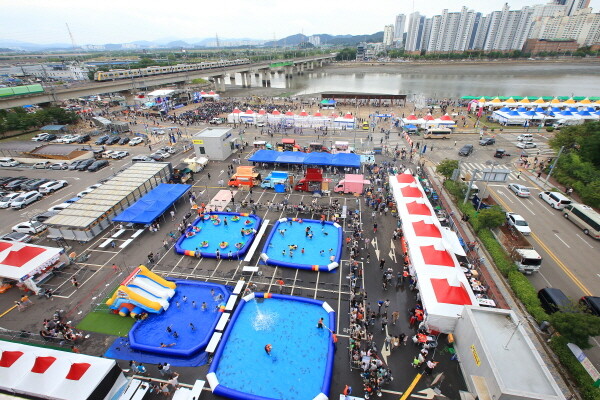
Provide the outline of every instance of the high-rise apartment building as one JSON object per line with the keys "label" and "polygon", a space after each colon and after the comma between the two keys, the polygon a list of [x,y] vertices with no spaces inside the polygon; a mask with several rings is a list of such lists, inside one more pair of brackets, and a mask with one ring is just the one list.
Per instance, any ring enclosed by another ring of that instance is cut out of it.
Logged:
{"label": "high-rise apartment building", "polygon": [[394,38],[394,25],[385,25],[384,29],[383,42],[384,46],[388,47],[392,46]]}
{"label": "high-rise apartment building", "polygon": [[502,10],[492,12],[489,16],[489,25],[486,39],[482,49],[485,51],[500,51],[521,50],[531,30],[533,9],[527,6],[520,10],[510,10],[508,4],[505,4]]}
{"label": "high-rise apartment building", "polygon": [[405,45],[404,44],[403,42],[404,30],[405,32],[406,17],[404,14],[400,14],[396,16],[394,27],[394,36],[393,40],[401,46]]}
{"label": "high-rise apartment building", "polygon": [[576,11],[573,15],[565,15],[552,17],[548,16],[537,19],[531,31],[530,38],[550,40],[563,40],[572,39],[576,41],[579,46],[590,46],[596,43],[600,42],[600,13],[592,13],[592,8],[585,8]]}
{"label": "high-rise apartment building", "polygon": [[410,52],[419,51],[421,50],[421,44],[423,32],[423,27],[426,18],[423,16],[421,16],[419,12],[415,12],[411,14],[410,13],[405,46],[405,50]]}
{"label": "high-rise apartment building", "polygon": [[566,15],[570,16],[575,14],[580,9],[588,8],[591,0],[554,0],[554,4],[566,6]]}
{"label": "high-rise apartment building", "polygon": [[449,12],[446,8],[441,15],[437,15],[431,18],[431,30],[428,41],[423,43],[423,47],[429,52],[461,52],[467,50],[470,42],[473,31],[476,13],[472,10],[463,7],[460,12]]}
{"label": "high-rise apartment building", "polygon": [[308,37],[308,42],[312,44],[313,46],[318,47],[321,45],[321,40],[320,36],[316,35],[311,35],[313,36]]}

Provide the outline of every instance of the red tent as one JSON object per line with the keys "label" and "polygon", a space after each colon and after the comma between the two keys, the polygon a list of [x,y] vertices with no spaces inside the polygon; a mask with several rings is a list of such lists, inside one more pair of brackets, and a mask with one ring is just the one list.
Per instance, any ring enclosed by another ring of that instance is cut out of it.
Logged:
{"label": "red tent", "polygon": [[85,373],[91,366],[91,364],[87,363],[73,363],[66,377],[66,379],[75,380],[80,380],[81,378]]}
{"label": "red tent", "polygon": [[411,114],[405,119],[410,120],[417,120],[417,117],[413,114]]}
{"label": "red tent", "polygon": [[237,107],[231,112],[235,114],[241,113],[241,112]]}
{"label": "red tent", "polygon": [[20,267],[27,263],[42,253],[46,251],[44,248],[27,246],[16,250],[10,251],[4,259],[0,261],[2,264],[11,266]]}
{"label": "red tent", "polygon": [[315,117],[322,117],[322,114],[321,113],[317,111],[318,112],[316,112],[312,115]]}
{"label": "red tent", "polygon": [[440,279],[432,278],[430,279],[437,301],[440,303],[459,305],[471,305],[472,303],[469,295],[463,284],[459,282],[459,286],[454,286],[450,285],[447,279]]}
{"label": "red tent", "polygon": [[271,114],[274,115],[279,115],[282,113],[280,112],[276,109],[275,108]]}
{"label": "red tent", "polygon": [[200,94],[201,95],[205,95],[208,94],[204,91],[201,91]]}
{"label": "red tent", "polygon": [[352,119],[354,118],[352,114],[351,113],[347,113],[344,117],[346,119]]}
{"label": "red tent", "polygon": [[339,116],[337,113],[333,112],[331,116],[334,118],[340,117]]}
{"label": "red tent", "polygon": [[432,224],[425,223],[424,221],[418,221],[412,223],[414,231],[417,236],[428,237],[441,238],[442,235],[439,229],[436,225]]}
{"label": "red tent", "polygon": [[429,113],[423,118],[427,121],[435,120],[434,119],[434,117]]}
{"label": "red tent", "polygon": [[428,246],[419,246],[425,263],[429,265],[435,265],[451,267],[455,267],[455,264],[449,252],[445,250],[438,250],[432,245]]}
{"label": "red tent", "polygon": [[403,197],[423,197],[423,192],[422,194],[421,190],[416,187],[408,186],[401,188],[401,192]]}
{"label": "red tent", "polygon": [[5,250],[10,247],[12,247],[12,244],[8,242],[0,242],[0,252]]}
{"label": "red tent", "polygon": [[453,121],[453,120],[447,113],[440,118],[440,119],[446,121]]}
{"label": "red tent", "polygon": [[266,113],[266,111],[265,110],[261,108],[258,113],[260,115],[265,115]]}
{"label": "red tent", "polygon": [[294,116],[294,115],[292,111],[288,111],[284,114],[287,116]]}
{"label": "red tent", "polygon": [[421,203],[417,203],[415,200],[415,202],[407,203],[406,206],[410,215],[425,215],[432,216],[431,211],[427,205]]}
{"label": "red tent", "polygon": [[45,373],[48,368],[56,361],[56,357],[43,357],[39,356],[41,357],[37,357],[31,370],[31,372],[38,373],[42,374]]}
{"label": "red tent", "polygon": [[245,113],[248,114],[252,114],[255,112],[249,108],[250,109],[247,109]]}
{"label": "red tent", "polygon": [[307,117],[309,114],[304,110],[302,110],[299,114],[299,116],[303,117]]}
{"label": "red tent", "polygon": [[411,183],[415,182],[415,178],[410,174],[407,173],[397,174],[397,179],[399,183]]}
{"label": "red tent", "polygon": [[24,353],[20,351],[3,351],[0,360],[0,367],[8,368],[12,366]]}
{"label": "red tent", "polygon": [[208,94],[211,95],[215,95],[216,93],[215,92],[211,90]]}

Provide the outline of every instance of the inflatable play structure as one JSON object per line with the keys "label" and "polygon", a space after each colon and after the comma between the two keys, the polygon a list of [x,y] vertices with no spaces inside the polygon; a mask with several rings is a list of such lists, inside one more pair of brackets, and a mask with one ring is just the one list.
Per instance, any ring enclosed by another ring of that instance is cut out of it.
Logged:
{"label": "inflatable play structure", "polygon": [[139,314],[143,312],[150,313],[159,313],[169,308],[169,300],[175,295],[176,284],[168,281],[150,271],[147,267],[140,265],[127,278],[126,277],[110,299],[105,303],[112,309],[118,311],[119,315],[124,316],[128,315],[134,318]]}

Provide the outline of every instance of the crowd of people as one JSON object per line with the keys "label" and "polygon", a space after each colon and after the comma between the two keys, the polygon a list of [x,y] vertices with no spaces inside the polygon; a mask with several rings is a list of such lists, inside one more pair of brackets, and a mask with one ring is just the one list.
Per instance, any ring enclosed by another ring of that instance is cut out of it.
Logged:
{"label": "crowd of people", "polygon": [[69,343],[73,345],[78,342],[90,336],[88,335],[84,336],[82,332],[75,329],[68,323],[64,321],[62,314],[62,310],[56,310],[52,317],[47,319],[44,319],[42,328],[39,333],[42,338],[46,341],[60,341],[61,343]]}

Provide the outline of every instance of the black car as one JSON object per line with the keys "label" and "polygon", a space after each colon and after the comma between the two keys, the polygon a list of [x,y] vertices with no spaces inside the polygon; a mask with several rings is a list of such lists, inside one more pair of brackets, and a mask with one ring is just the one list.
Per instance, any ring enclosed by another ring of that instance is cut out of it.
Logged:
{"label": "black car", "polygon": [[479,145],[485,146],[495,144],[495,138],[487,137],[489,138],[483,138],[479,141]]}
{"label": "black car", "polygon": [[50,181],[50,179],[44,179],[46,178],[42,179],[35,179],[34,182],[29,183],[25,185],[21,185],[21,188],[25,191],[32,191],[36,190],[37,191],[40,186]]}
{"label": "black car", "polygon": [[106,142],[107,145],[113,145],[118,143],[121,138],[120,136],[111,136]]}
{"label": "black car", "polygon": [[96,145],[102,145],[106,143],[110,138],[110,136],[106,135],[99,137],[95,142]]}
{"label": "black car", "polygon": [[473,149],[474,149],[472,144],[466,144],[459,150],[458,155],[461,156],[466,156],[470,155],[473,151]]}
{"label": "black car", "polygon": [[600,316],[600,297],[596,296],[585,296],[581,298],[579,302],[583,307],[585,311],[597,316]]}
{"label": "black car", "polygon": [[84,160],[79,163],[76,168],[79,171],[83,171],[87,169],[88,169],[88,167],[92,165],[95,161],[94,159],[86,159],[88,160]]}
{"label": "black car", "polygon": [[1,187],[5,187],[9,184],[15,181],[16,180],[22,179],[26,179],[26,177],[22,176],[20,177],[11,177],[6,179],[1,182],[0,181],[0,185]]}
{"label": "black car", "polygon": [[50,134],[46,136],[43,139],[43,141],[49,142],[57,139],[57,135],[53,134]]}
{"label": "black car", "polygon": [[7,183],[15,179],[14,177],[1,177],[0,180],[0,186],[4,186]]}
{"label": "black car", "polygon": [[78,141],[76,142],[81,144],[87,142],[91,140],[91,136],[87,134],[83,134],[85,135],[81,135],[77,140]]}
{"label": "black car", "polygon": [[20,177],[22,178],[18,178],[8,183],[5,187],[7,190],[12,191],[19,190],[22,183],[23,183],[29,179],[25,177]]}
{"label": "black car", "polygon": [[123,145],[127,144],[130,140],[130,138],[128,137],[124,137],[120,139],[118,143],[119,145]]}
{"label": "black car", "polygon": [[109,165],[109,162],[105,160],[98,160],[89,166],[87,170],[90,172],[95,172]]}

